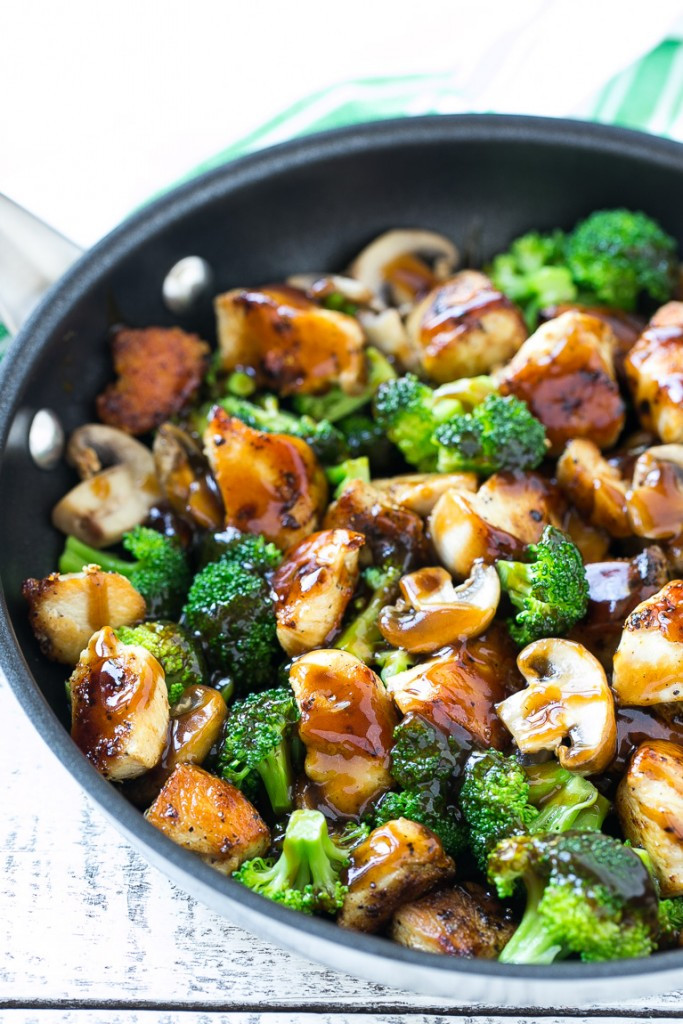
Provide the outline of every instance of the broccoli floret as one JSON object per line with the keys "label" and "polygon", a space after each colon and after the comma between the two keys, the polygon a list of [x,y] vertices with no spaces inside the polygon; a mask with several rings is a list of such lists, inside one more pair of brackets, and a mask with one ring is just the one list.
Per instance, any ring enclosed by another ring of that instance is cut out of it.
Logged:
{"label": "broccoli floret", "polygon": [[334,646],[346,651],[368,664],[374,661],[379,647],[385,643],[377,625],[381,610],[394,600],[402,571],[399,566],[389,564],[381,568],[371,567],[365,570],[363,576],[372,593],[365,607],[345,628]]}
{"label": "broccoli floret", "polygon": [[348,447],[349,455],[353,458],[367,456],[375,475],[388,470],[395,456],[395,450],[381,426],[370,416],[363,413],[355,413],[338,421],[336,425],[344,435]]}
{"label": "broccoli floret", "polygon": [[426,826],[438,836],[446,853],[456,858],[467,846],[467,834],[456,806],[446,804],[434,797],[426,787],[422,789],[386,793],[379,801],[373,812],[372,819],[373,827],[377,827],[389,821],[402,817]]}
{"label": "broccoli floret", "polygon": [[74,537],[68,537],[58,566],[61,573],[79,572],[88,564],[96,564],[106,571],[116,572],[128,578],[135,589],[139,591],[146,601],[148,616],[174,619],[178,617],[190,583],[190,570],[185,553],[175,540],[147,527],[137,526],[123,535],[122,546],[136,561],[129,561],[106,552],[96,550]]}
{"label": "broccoli floret", "polygon": [[510,561],[497,561],[496,566],[502,587],[515,607],[520,609],[513,620],[508,622],[510,632],[515,641],[522,646],[544,637],[562,636],[586,614],[588,603],[588,583],[580,552],[568,537],[549,524],[544,530],[539,543],[527,546],[530,563]]}
{"label": "broccoli floret", "polygon": [[321,812],[313,810],[295,810],[291,815],[285,834],[282,853],[278,860],[258,858],[245,862],[233,876],[247,887],[270,899],[301,912],[311,914],[315,911],[336,912],[342,904],[348,888],[339,881],[340,872],[349,862],[348,849],[329,838],[326,820]]}
{"label": "broccoli floret", "polygon": [[438,446],[434,439],[434,433],[438,426],[462,412],[463,407],[459,400],[441,396],[411,373],[382,384],[377,391],[373,405],[373,415],[388,437],[400,450],[407,462],[424,472],[435,471],[437,464]]}
{"label": "broccoli floret", "polygon": [[530,412],[526,403],[514,396],[503,396],[490,393],[472,412],[454,417],[436,429],[434,441],[438,447],[437,468],[439,472],[472,471],[486,475],[503,470],[532,469],[539,465],[546,453],[546,429]]}
{"label": "broccoli floret", "polygon": [[539,310],[546,306],[577,301],[578,291],[570,270],[566,265],[566,236],[559,230],[546,234],[531,232],[519,237],[511,243],[509,250],[496,256],[488,270],[490,277],[497,288],[522,307],[529,329],[535,329]]}
{"label": "broccoli floret", "polygon": [[298,395],[293,400],[296,411],[300,414],[309,416],[318,421],[326,420],[333,424],[355,412],[371,401],[378,388],[383,382],[396,377],[396,372],[384,355],[378,350],[369,346],[366,350],[367,370],[367,377],[364,387],[356,394],[348,394],[335,384],[326,392],[320,395]]}
{"label": "broccoli floret", "polygon": [[502,897],[511,895],[520,878],[527,890],[527,904],[521,924],[500,955],[501,963],[545,964],[573,953],[588,961],[648,956],[653,950],[659,928],[657,897],[648,871],[634,851],[615,838],[594,832],[569,831],[558,835],[518,836],[505,839],[496,846],[489,860],[489,875]]}
{"label": "broccoli floret", "polygon": [[365,455],[354,459],[349,459],[336,466],[331,467],[326,470],[326,475],[329,483],[335,488],[334,493],[335,498],[339,497],[351,481],[358,479],[370,483],[370,472],[369,461]]}
{"label": "broccoli floret", "polygon": [[568,238],[566,253],[568,266],[578,286],[594,294],[596,301],[627,310],[634,310],[642,293],[658,304],[668,301],[674,292],[677,272],[677,243],[655,221],[643,213],[621,209],[596,211],[577,226]]}
{"label": "broccoli floret", "polygon": [[348,448],[344,434],[326,419],[318,421],[306,415],[298,416],[280,409],[277,397],[270,395],[261,399],[261,405],[236,396],[231,395],[219,400],[218,404],[230,414],[252,428],[270,433],[286,434],[300,438],[308,443],[322,463],[334,463],[348,454]]}
{"label": "broccoli floret", "polygon": [[199,644],[183,627],[174,622],[162,621],[148,621],[136,626],[120,626],[115,631],[117,638],[125,644],[142,646],[152,654],[163,668],[171,705],[177,703],[186,688],[203,683],[206,677],[206,667]]}
{"label": "broccoli floret", "polygon": [[202,542],[201,553],[201,565],[223,558],[246,569],[251,570],[260,575],[267,575],[279,567],[283,556],[279,548],[271,542],[266,541],[262,535],[245,534],[231,526],[218,533],[205,535]]}
{"label": "broccoli floret", "polygon": [[204,567],[195,577],[190,587],[183,614],[185,624],[202,642],[210,667],[231,675],[239,692],[265,688],[275,677],[282,652],[277,639],[273,597],[267,580],[255,571],[234,561],[231,557],[223,557]]}
{"label": "broccoli floret", "polygon": [[416,664],[416,657],[403,649],[392,649],[376,652],[375,659],[377,666],[381,669],[380,674],[382,681],[386,683],[388,679],[408,669]]}
{"label": "broccoli floret", "polygon": [[290,753],[291,726],[300,718],[298,707],[291,691],[285,688],[277,688],[250,695],[231,707],[227,723],[227,732],[218,760],[219,771],[226,780],[241,788],[250,775],[257,773],[263,783],[274,813],[280,815],[291,809],[293,776]]}
{"label": "broccoli floret", "polygon": [[661,935],[666,941],[675,941],[681,932],[683,932],[683,896],[679,897],[660,900],[658,910],[658,916]]}

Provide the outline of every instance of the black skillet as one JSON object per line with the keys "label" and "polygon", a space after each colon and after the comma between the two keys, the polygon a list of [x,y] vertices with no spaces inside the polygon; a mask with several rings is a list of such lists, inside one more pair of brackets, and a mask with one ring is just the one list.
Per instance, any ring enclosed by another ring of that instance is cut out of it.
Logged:
{"label": "black skillet", "polygon": [[[420,226],[451,236],[475,266],[527,228],[567,227],[595,208],[622,205],[647,211],[683,243],[683,146],[623,130],[575,122],[504,116],[415,118],[362,126],[296,141],[232,163],[186,184],[140,211],[86,254],[52,289],[20,333],[0,369],[0,665],[31,723],[89,795],[142,853],[188,891],[241,926],[320,962],[376,981],[419,992],[494,1005],[579,1005],[600,997],[621,1000],[650,991],[671,989],[683,983],[683,950],[658,954],[646,960],[590,965],[573,962],[546,967],[514,967],[487,961],[465,961],[407,950],[382,938],[347,933],[330,923],[302,916],[265,900],[221,876],[154,830],[114,787],[103,780],[74,746],[67,733],[62,671],[44,662],[29,630],[19,588],[25,576],[43,576],[55,567],[61,540],[49,526],[49,510],[73,483],[70,471],[61,467],[49,472],[36,468],[28,454],[27,427],[35,409],[54,408],[67,431],[94,417],[93,399],[112,372],[105,338],[113,318],[135,326],[174,322],[162,301],[162,280],[175,261],[190,254],[203,256],[213,268],[217,289],[274,280],[301,270],[340,269],[368,240],[389,227]],[[209,305],[180,322],[210,339],[215,334]]]}

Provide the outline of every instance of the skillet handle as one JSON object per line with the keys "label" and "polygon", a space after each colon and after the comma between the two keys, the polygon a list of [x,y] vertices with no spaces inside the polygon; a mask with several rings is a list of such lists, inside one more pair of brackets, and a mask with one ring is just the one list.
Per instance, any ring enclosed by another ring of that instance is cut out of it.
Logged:
{"label": "skillet handle", "polygon": [[83,252],[79,247],[0,192],[0,320],[11,334],[15,334],[45,292]]}

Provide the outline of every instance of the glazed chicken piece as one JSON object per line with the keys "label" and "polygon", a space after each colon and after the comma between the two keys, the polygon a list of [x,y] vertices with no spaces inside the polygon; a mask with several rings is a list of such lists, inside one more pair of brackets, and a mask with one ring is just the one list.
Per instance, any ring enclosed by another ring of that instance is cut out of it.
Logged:
{"label": "glazed chicken piece", "polygon": [[646,706],[652,704],[683,702],[683,580],[674,580],[636,607],[627,618],[615,657],[612,685],[618,701],[624,705]]}
{"label": "glazed chicken piece", "polygon": [[478,479],[475,473],[430,473],[428,474],[411,474],[390,478],[373,479],[372,486],[384,492],[392,502],[423,517],[428,516],[441,496],[451,489],[473,493],[477,491]]}
{"label": "glazed chicken piece", "polygon": [[254,373],[259,385],[284,395],[318,393],[337,383],[347,394],[360,390],[365,378],[364,334],[356,319],[343,313],[322,308],[307,298],[301,290],[284,285],[259,289],[235,289],[215,298],[219,344],[224,369],[229,371],[246,367]]}
{"label": "glazed chicken piece", "polygon": [[598,447],[589,439],[583,438],[570,441],[558,461],[556,469],[558,484],[571,502],[592,524],[606,530],[611,536],[619,538],[630,536],[633,531],[629,518],[626,498],[627,484],[617,467],[613,466],[604,459]]}
{"label": "glazed chicken piece", "polygon": [[616,443],[624,424],[624,407],[615,378],[612,354],[615,344],[614,334],[604,321],[579,312],[568,312],[544,324],[527,340],[501,374],[500,389],[503,394],[513,394],[527,403],[531,411],[544,425],[551,444],[550,454],[559,455],[567,441],[588,436],[601,450]]}
{"label": "glazed chicken piece", "polygon": [[289,551],[286,558],[272,578],[271,585],[277,599],[275,607],[278,640],[286,652],[293,657],[318,647],[328,646],[338,629],[359,577],[359,550],[366,541],[362,534],[340,529],[322,531],[312,534]]}
{"label": "glazed chicken piece", "polygon": [[118,380],[107,387],[96,402],[98,416],[103,422],[135,435],[147,433],[175,414],[194,398],[208,365],[209,346],[196,335],[187,333],[179,328],[150,327],[143,329],[118,328],[113,337],[112,348],[114,367]]}
{"label": "glazed chicken piece", "polygon": [[505,907],[492,893],[476,883],[468,882],[438,890],[402,906],[393,914],[390,936],[401,945],[427,952],[458,957],[495,959],[511,937],[516,927],[509,908]]}
{"label": "glazed chicken piece", "polygon": [[244,532],[263,535],[284,551],[315,530],[327,500],[327,485],[324,473],[309,445],[303,440],[285,434],[266,433],[250,428],[218,407],[214,407],[204,435],[205,451],[221,492],[225,509],[225,525],[235,527]]}
{"label": "glazed chicken piece", "polygon": [[263,855],[270,845],[270,833],[268,828],[254,807],[236,787],[192,764],[178,764],[145,816],[148,821],[178,845],[199,855],[204,862],[228,877],[245,861]]}
{"label": "glazed chicken piece", "polygon": [[617,795],[617,808],[621,824],[627,839],[636,847],[643,847],[649,855],[659,884],[662,898],[683,896],[683,746],[665,741],[647,741],[638,748],[619,787]]}
{"label": "glazed chicken piece", "polygon": [[74,666],[94,632],[106,625],[114,627],[130,625],[144,617],[146,612],[145,600],[126,578],[117,573],[106,572],[95,565],[85,566],[81,572],[64,574],[54,573],[41,580],[29,578],[22,585],[22,594],[29,604],[29,621],[43,653],[51,660]]}
{"label": "glazed chicken piece", "polygon": [[514,304],[494,287],[490,279],[478,271],[464,269],[433,289],[413,310],[407,319],[407,330],[425,374],[437,383],[446,383],[458,378],[486,374],[507,362],[519,349],[528,334],[522,315]]}
{"label": "glazed chicken piece", "polygon": [[646,429],[655,431],[664,443],[683,442],[683,302],[670,302],[657,311],[646,330],[631,350],[625,362],[625,369],[633,400],[642,424]]}
{"label": "glazed chicken piece", "polygon": [[336,922],[342,927],[361,932],[375,932],[381,929],[399,905],[418,898],[435,886],[448,881],[455,873],[455,864],[445,853],[438,837],[425,826],[402,818],[388,822],[372,831],[366,840],[354,849],[348,871],[348,892]]}
{"label": "glazed chicken piece", "polygon": [[78,662],[69,680],[72,709],[72,739],[99,772],[112,781],[123,781],[134,778],[153,768],[160,760],[164,748],[169,722],[169,706],[164,672],[158,661],[142,646],[121,644],[111,627],[106,626],[93,635]]}
{"label": "glazed chicken piece", "polygon": [[642,333],[645,327],[645,321],[639,316],[614,308],[603,306],[587,306],[579,304],[560,304],[555,306],[546,308],[540,311],[540,322],[544,322],[555,318],[569,311],[576,311],[604,321],[612,331],[615,343],[613,350],[613,357],[616,374],[620,379],[624,379],[624,360]]}
{"label": "glazed chicken piece", "polygon": [[301,715],[299,735],[306,748],[305,772],[316,793],[316,806],[322,802],[335,813],[344,816],[362,815],[368,804],[392,786],[389,755],[398,718],[391,699],[379,677],[361,661],[342,650],[318,650],[303,655],[294,662],[290,672],[290,681]]}
{"label": "glazed chicken piece", "polygon": [[634,465],[631,486],[627,494],[627,510],[633,532],[640,537],[662,540],[674,540],[683,536],[683,444],[667,444],[648,448],[639,455]]}

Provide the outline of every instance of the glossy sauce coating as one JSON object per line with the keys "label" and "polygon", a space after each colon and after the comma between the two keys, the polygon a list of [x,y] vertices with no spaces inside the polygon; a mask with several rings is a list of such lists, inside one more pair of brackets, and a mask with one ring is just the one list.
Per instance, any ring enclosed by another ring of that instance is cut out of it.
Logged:
{"label": "glossy sauce coating", "polygon": [[154,443],[154,454],[158,477],[168,501],[174,511],[180,515],[189,517],[200,529],[217,530],[223,525],[225,515],[221,496],[206,459],[199,448],[188,435],[173,424],[165,423],[158,429]]}
{"label": "glossy sauce coating", "polygon": [[658,458],[655,454],[646,451],[637,460],[638,480],[629,492],[627,500],[628,513],[633,532],[640,536],[655,539],[666,539],[675,538],[683,532],[683,467],[673,462]]}
{"label": "glossy sauce coating", "polygon": [[631,350],[625,362],[625,370],[640,420],[645,428],[655,431],[665,443],[683,441],[683,324],[666,326],[650,326]]}

